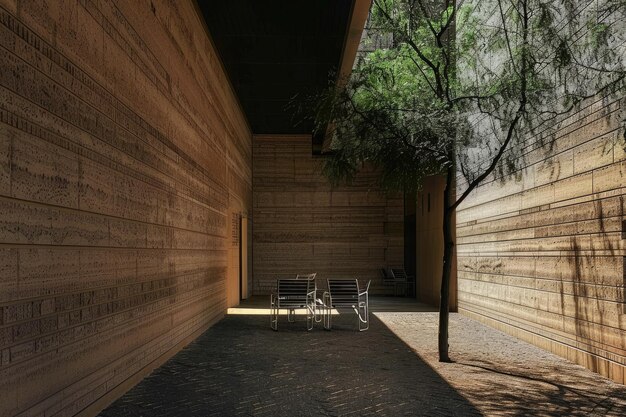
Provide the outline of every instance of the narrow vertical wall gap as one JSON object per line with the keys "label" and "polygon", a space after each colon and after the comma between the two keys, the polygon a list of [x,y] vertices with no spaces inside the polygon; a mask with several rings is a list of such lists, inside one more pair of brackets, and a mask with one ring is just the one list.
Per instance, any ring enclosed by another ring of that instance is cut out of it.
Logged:
{"label": "narrow vertical wall gap", "polygon": [[622,309],[623,314],[626,314],[626,256],[624,256],[623,259],[623,265],[622,274],[623,278],[622,287]]}

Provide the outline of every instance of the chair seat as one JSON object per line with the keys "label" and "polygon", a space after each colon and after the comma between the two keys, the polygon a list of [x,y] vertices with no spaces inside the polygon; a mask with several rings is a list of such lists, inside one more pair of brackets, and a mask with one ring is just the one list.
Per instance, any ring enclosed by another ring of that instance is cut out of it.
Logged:
{"label": "chair seat", "polygon": [[368,291],[371,280],[362,291],[359,287],[358,280],[354,279],[342,279],[338,280],[332,279],[327,279],[328,290],[324,295],[327,311],[325,315],[325,329],[330,330],[332,323],[330,309],[335,308],[350,308],[357,314],[359,332],[369,328],[368,309]]}
{"label": "chair seat", "polygon": [[290,310],[288,316],[289,321],[295,320],[294,315],[294,310],[298,308],[307,308],[307,330],[313,329],[313,322],[317,313],[315,300],[316,290],[315,282],[313,278],[301,279],[295,279],[277,279],[276,292],[271,295],[271,309],[270,324],[273,330],[278,330],[278,318],[280,309],[286,309]]}

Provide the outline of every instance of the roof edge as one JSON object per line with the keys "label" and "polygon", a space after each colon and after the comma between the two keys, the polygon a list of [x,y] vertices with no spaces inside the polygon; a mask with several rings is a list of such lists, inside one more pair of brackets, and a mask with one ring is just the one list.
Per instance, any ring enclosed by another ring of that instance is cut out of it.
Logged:
{"label": "roof edge", "polygon": [[[336,80],[336,85],[341,88],[346,84],[352,70],[355,61],[363,31],[371,8],[372,0],[354,0],[349,19],[349,24],[346,31],[340,65]],[[324,135],[321,152],[324,153],[330,151],[330,141],[327,128],[326,134]]]}

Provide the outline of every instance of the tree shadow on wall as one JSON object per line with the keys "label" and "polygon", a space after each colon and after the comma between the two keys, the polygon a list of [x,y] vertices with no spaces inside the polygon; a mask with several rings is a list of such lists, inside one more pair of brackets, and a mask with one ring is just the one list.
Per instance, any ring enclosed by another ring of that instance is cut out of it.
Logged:
{"label": "tree shadow on wall", "polygon": [[[617,210],[605,210],[605,202],[601,199],[593,201],[596,217],[597,235],[580,235],[586,231],[579,228],[587,222],[582,221],[578,223],[577,235],[570,238],[570,243],[573,254],[570,260],[570,272],[571,281],[561,278],[560,287],[561,311],[564,316],[564,331],[568,333],[575,332],[575,348],[603,356],[603,349],[607,346],[622,350],[626,343],[626,333],[619,331],[619,315],[624,313],[624,303],[626,296],[626,288],[620,284],[620,279],[617,275],[618,269],[612,270],[607,277],[607,269],[599,266],[608,262],[617,267],[622,257],[618,244],[612,240],[604,222],[617,217],[621,226],[624,204],[623,197],[619,197],[619,206]],[[607,376],[608,370],[607,361],[601,360],[596,356],[588,355],[582,364],[580,358],[576,361],[595,371]]]}

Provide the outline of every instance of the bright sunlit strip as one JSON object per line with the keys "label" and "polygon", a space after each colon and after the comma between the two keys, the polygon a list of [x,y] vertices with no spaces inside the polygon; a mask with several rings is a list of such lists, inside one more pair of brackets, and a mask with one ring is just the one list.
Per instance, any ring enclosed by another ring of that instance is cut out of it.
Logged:
{"label": "bright sunlit strip", "polygon": [[[227,315],[271,315],[271,308],[250,308],[232,307],[227,309]],[[295,312],[296,315],[306,315],[307,313],[306,309],[302,308],[303,309],[296,309]],[[288,309],[282,309],[279,311],[279,315],[288,315]],[[334,315],[338,315],[339,313],[335,308],[330,313]]]}

